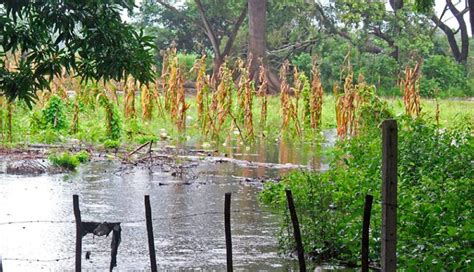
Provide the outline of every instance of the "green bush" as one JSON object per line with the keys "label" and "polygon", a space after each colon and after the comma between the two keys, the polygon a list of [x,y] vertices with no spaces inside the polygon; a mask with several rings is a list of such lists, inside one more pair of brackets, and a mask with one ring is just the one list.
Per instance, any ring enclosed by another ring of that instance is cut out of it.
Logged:
{"label": "green bush", "polygon": [[310,54],[308,53],[301,53],[293,58],[291,62],[293,65],[297,67],[299,71],[303,71],[306,75],[311,75],[312,63],[312,58]]}
{"label": "green bush", "polygon": [[451,57],[439,55],[435,55],[425,60],[422,68],[421,91],[420,89],[421,95],[431,97],[438,91],[441,96],[450,96],[450,94],[456,94],[462,96],[466,96],[473,95],[467,85],[467,77],[466,72],[463,66],[455,62],[455,60]]}
{"label": "green bush", "polygon": [[66,122],[65,107],[64,103],[60,97],[54,95],[49,99],[48,103],[42,112],[42,116],[44,121],[43,124],[44,124],[55,130],[59,130],[64,128],[67,126]]}
{"label": "green bush", "polygon": [[[472,195],[474,195],[474,169],[471,164],[474,159],[474,147],[471,123],[465,121],[453,129],[441,129],[427,121],[406,119],[402,116],[399,120],[399,176],[398,199],[399,215],[397,251],[400,269],[411,271],[469,270],[473,268],[471,261],[474,236],[472,229],[474,224]],[[299,171],[289,174],[279,183],[267,183],[260,197],[265,202],[286,212],[285,188],[292,189],[300,221],[305,250],[316,260],[357,265],[359,260],[364,196],[368,194],[374,195],[374,204],[371,217],[370,260],[375,263],[379,262],[381,217],[380,193],[381,179],[381,147],[380,130],[375,128],[359,136],[339,143],[328,154],[330,169],[323,173]],[[295,248],[291,234],[291,224],[285,215],[279,238],[282,247],[290,252]]]}
{"label": "green bush", "polygon": [[376,86],[383,94],[390,95],[399,95],[399,88],[396,87],[397,81],[398,70],[398,66],[397,62],[393,57],[381,54],[379,55],[364,54],[361,58],[362,64],[359,70],[364,76],[367,82]]}

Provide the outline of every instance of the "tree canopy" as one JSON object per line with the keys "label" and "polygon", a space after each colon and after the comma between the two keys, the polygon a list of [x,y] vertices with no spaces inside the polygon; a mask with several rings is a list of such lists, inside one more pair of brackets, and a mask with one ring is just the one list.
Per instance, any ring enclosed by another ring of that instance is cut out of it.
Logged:
{"label": "tree canopy", "polygon": [[18,0],[0,1],[0,53],[3,60],[0,64],[0,93],[12,100],[19,98],[31,105],[36,97],[36,91],[48,88],[50,80],[61,73],[63,68],[72,74],[78,75],[83,80],[99,80],[120,79],[130,74],[139,81],[146,82],[152,78],[153,73],[152,66],[154,61],[152,57],[153,39],[136,30],[122,21],[120,13],[124,10],[131,11],[134,5],[134,0],[99,0],[95,1],[77,0],[44,0],[40,1]]}

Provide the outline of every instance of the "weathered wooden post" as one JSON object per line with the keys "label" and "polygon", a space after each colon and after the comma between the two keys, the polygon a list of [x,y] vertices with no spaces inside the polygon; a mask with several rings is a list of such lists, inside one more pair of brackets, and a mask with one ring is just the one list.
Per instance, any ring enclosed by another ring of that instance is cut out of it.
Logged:
{"label": "weathered wooden post", "polygon": [[145,205],[146,224],[147,228],[148,243],[149,249],[150,259],[151,271],[153,272],[157,272],[157,268],[156,257],[154,241],[153,227],[152,220],[152,215],[150,202],[149,195],[145,195],[144,199]]}
{"label": "weathered wooden post", "polygon": [[75,265],[75,271],[77,272],[81,272],[82,244],[82,224],[80,211],[79,204],[79,196],[77,195],[73,195],[73,207],[76,225],[76,244]]}
{"label": "weathered wooden post", "polygon": [[0,257],[0,272],[3,272],[2,259],[1,254]]}
{"label": "weathered wooden post", "polygon": [[227,270],[228,272],[233,271],[232,249],[231,228],[231,193],[226,193],[225,196],[224,218],[225,222],[225,235],[226,245],[227,265]]}
{"label": "weathered wooden post", "polygon": [[381,263],[381,269],[385,272],[391,272],[396,271],[397,266],[396,253],[397,231],[397,158],[398,132],[396,120],[385,120],[382,125],[382,228]]}
{"label": "weathered wooden post", "polygon": [[366,195],[365,199],[364,208],[363,220],[362,235],[361,258],[362,263],[362,267],[361,271],[364,272],[368,272],[369,270],[369,264],[368,260],[369,256],[369,231],[371,212],[372,207],[373,197],[372,195]]}
{"label": "weathered wooden post", "polygon": [[306,271],[305,259],[304,254],[304,248],[303,248],[301,236],[299,224],[295,207],[291,190],[287,189],[286,191],[286,195],[289,208],[294,231],[294,236],[296,243],[296,249],[297,249],[299,265],[300,271]]}

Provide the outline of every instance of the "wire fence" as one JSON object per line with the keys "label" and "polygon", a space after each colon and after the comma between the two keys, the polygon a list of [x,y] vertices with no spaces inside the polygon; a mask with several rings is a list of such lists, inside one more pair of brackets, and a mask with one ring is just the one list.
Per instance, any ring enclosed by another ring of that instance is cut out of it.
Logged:
{"label": "wire fence", "polygon": [[[70,260],[75,258],[74,254],[70,255],[64,256],[59,256],[55,258],[48,259],[30,258],[24,258],[2,257],[1,260],[6,261],[29,262],[39,262],[37,263],[45,262],[43,263],[57,262]],[[16,221],[0,222],[0,226],[13,225],[36,224],[73,224],[77,223],[73,220],[25,220],[23,221]],[[168,216],[154,217],[151,221],[171,220],[175,219],[188,218],[200,216],[213,215],[224,215],[224,212],[218,211],[211,211],[207,212],[195,213],[183,215]],[[274,214],[269,211],[265,211],[257,209],[235,209],[230,212],[234,214],[244,213],[267,214]],[[129,224],[143,223],[147,221],[144,217],[139,219],[132,219],[119,222],[124,225]],[[110,253],[110,251],[93,250],[96,253]]]}

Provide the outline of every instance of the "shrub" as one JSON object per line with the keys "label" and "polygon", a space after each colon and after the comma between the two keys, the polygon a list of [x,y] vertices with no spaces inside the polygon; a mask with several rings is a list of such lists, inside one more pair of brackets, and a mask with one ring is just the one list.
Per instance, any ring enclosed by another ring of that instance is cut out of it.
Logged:
{"label": "shrub", "polygon": [[48,102],[47,106],[43,109],[42,113],[45,124],[55,130],[59,130],[66,127],[65,106],[63,102],[59,96],[53,95]]}
{"label": "shrub", "polygon": [[[469,95],[469,89],[467,85],[467,79],[466,72],[463,66],[455,62],[452,57],[439,55],[435,55],[425,60],[422,69],[423,78],[421,80],[421,95],[426,96],[432,96],[438,87],[441,96],[447,96],[451,93],[457,93],[463,95]],[[430,83],[423,83],[426,79]]]}
{"label": "shrub", "polygon": [[311,75],[312,65],[312,58],[310,54],[308,53],[301,53],[293,58],[291,62],[293,65],[297,67],[299,72],[303,71],[305,75]]}
{"label": "shrub", "polygon": [[[400,94],[398,88],[395,88],[397,81],[398,70],[398,66],[397,62],[393,57],[381,54],[379,55],[364,54],[361,58],[362,63],[359,71],[364,75],[367,82],[374,85],[385,94],[394,95]],[[394,88],[396,91],[394,92]]]}
{"label": "shrub", "polygon": [[[470,258],[474,235],[471,230],[474,223],[472,215],[474,204],[471,200],[474,193],[474,171],[472,164],[474,157],[474,149],[471,124],[467,122],[452,129],[440,129],[435,125],[425,121],[401,117],[399,121],[399,194],[398,198],[399,214],[397,253],[399,257],[399,268],[409,270],[462,270],[472,267]],[[305,249],[315,260],[338,262],[356,265],[359,257],[364,195],[371,194],[375,197],[371,220],[370,261],[377,263],[380,259],[380,243],[381,211],[380,198],[381,138],[379,129],[374,129],[352,139],[340,142],[328,154],[330,165],[329,170],[323,173],[311,172],[294,172],[283,178],[280,183],[267,183],[261,195],[263,202],[286,211],[285,187],[292,190],[298,211]],[[291,223],[284,217],[279,240],[284,249],[292,252],[294,245],[290,233]]]}

